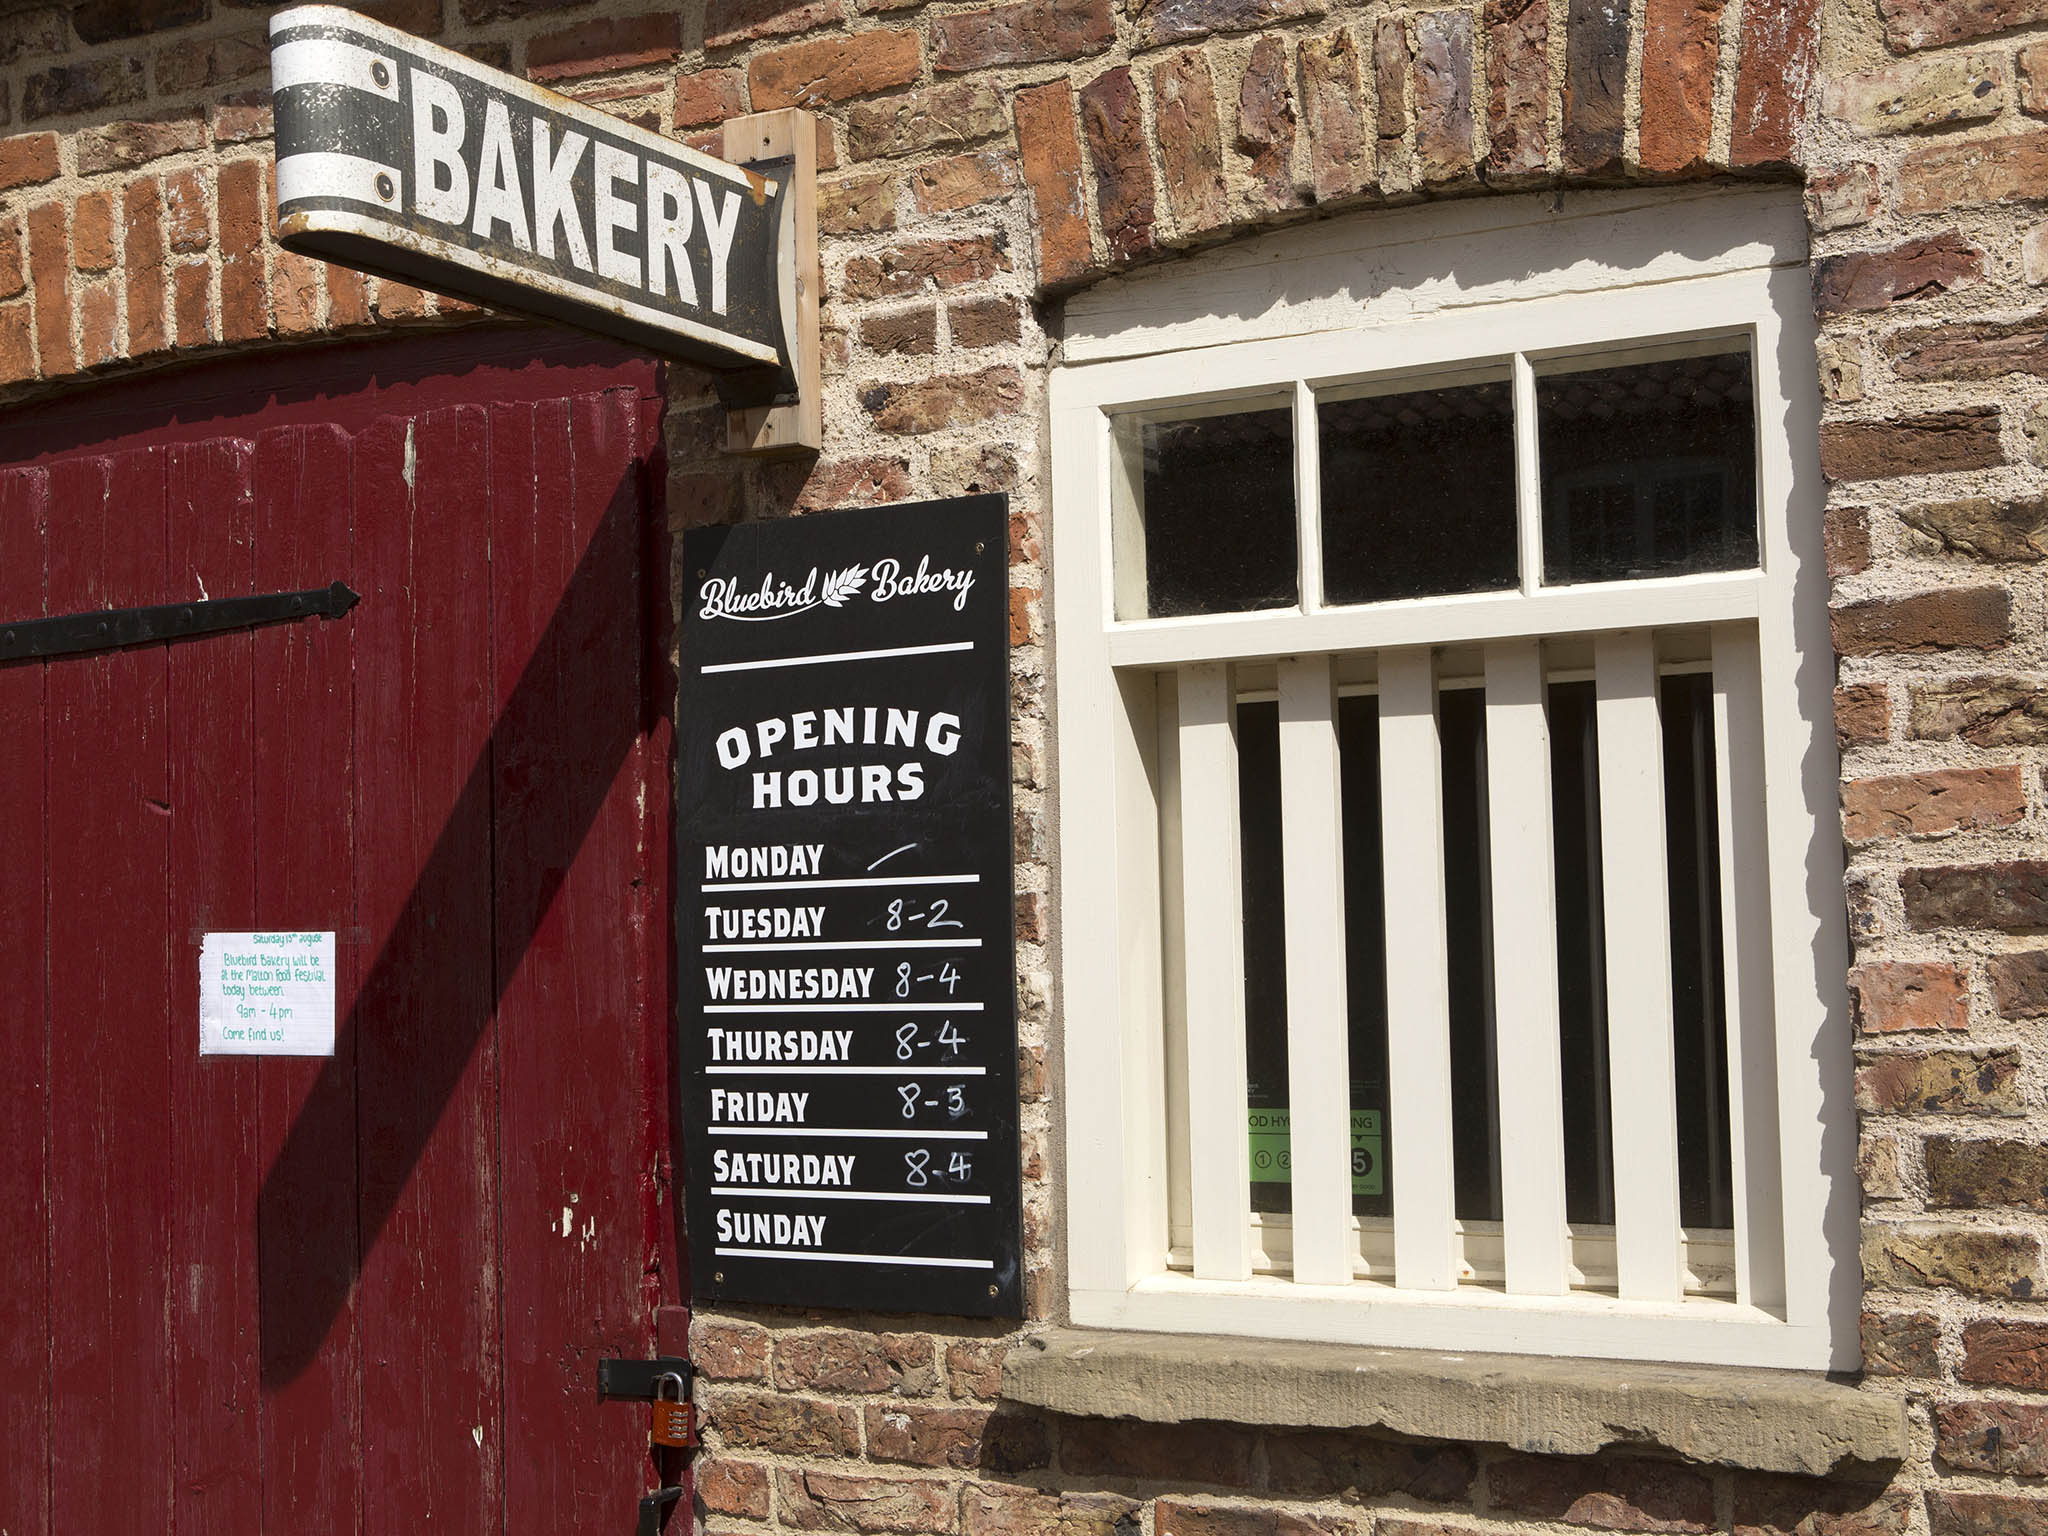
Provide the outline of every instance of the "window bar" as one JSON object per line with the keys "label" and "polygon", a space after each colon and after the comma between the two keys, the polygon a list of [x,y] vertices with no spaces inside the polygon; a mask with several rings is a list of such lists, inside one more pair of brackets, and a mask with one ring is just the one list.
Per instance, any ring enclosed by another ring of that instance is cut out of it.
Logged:
{"label": "window bar", "polygon": [[1501,1164],[1506,1289],[1513,1294],[1563,1295],[1568,1285],[1553,836],[1547,692],[1540,645],[1531,640],[1490,644],[1485,652],[1489,804],[1498,1116],[1503,1155]]}
{"label": "window bar", "polygon": [[1347,1284],[1352,1277],[1350,1106],[1341,781],[1333,671],[1328,656],[1282,659],[1278,669],[1283,872],[1286,944],[1293,1278],[1302,1284]]}
{"label": "window bar", "polygon": [[1384,651],[1378,657],[1381,751],[1381,782],[1386,921],[1389,1114],[1386,1123],[1393,1190],[1396,1285],[1407,1289],[1448,1290],[1456,1285],[1449,1000],[1444,877],[1442,774],[1434,655],[1427,647]]}
{"label": "window bar", "polygon": [[1115,677],[1119,708],[1113,713],[1116,855],[1115,905],[1124,1061],[1128,1064],[1123,1123],[1125,1186],[1123,1247],[1130,1276],[1154,1273],[1167,1263],[1170,1226],[1168,1192],[1172,1186],[1167,1144],[1158,1137],[1132,1131],[1150,1120],[1143,1108],[1167,1102],[1169,1045],[1162,996],[1162,888],[1156,872],[1163,867],[1162,822],[1157,799],[1162,757],[1158,715],[1162,679],[1147,673],[1123,673]]}
{"label": "window bar", "polygon": [[1315,394],[1310,384],[1296,382],[1293,405],[1299,596],[1303,612],[1316,612],[1324,606],[1321,530],[1319,450],[1319,421]]}
{"label": "window bar", "polygon": [[1624,1300],[1680,1301],[1682,1286],[1671,969],[1661,725],[1653,634],[1646,630],[1602,635],[1595,641],[1595,659],[1617,1264],[1619,1293]]}
{"label": "window bar", "polygon": [[[1160,829],[1159,890],[1163,893],[1160,930],[1163,1013],[1168,1022],[1164,1050],[1169,1248],[1190,1243],[1193,1223],[1191,1187],[1185,944],[1181,897],[1185,888],[1181,859],[1180,723],[1177,673],[1170,671],[1155,674],[1159,776],[1158,825]],[[1146,957],[1133,954],[1128,963],[1143,964]],[[1142,880],[1148,869],[1141,865],[1135,877]]]}
{"label": "window bar", "polygon": [[1524,354],[1514,355],[1512,379],[1517,498],[1518,552],[1521,590],[1526,594],[1536,594],[1542,583],[1541,556],[1541,486],[1538,446],[1538,410],[1533,366]]}
{"label": "window bar", "polygon": [[1253,1273],[1249,1194],[1248,1102],[1235,697],[1229,664],[1203,663],[1179,669],[1182,907],[1192,1195],[1195,1275],[1202,1280],[1246,1280]]}
{"label": "window bar", "polygon": [[1736,1286],[1738,1303],[1777,1308],[1785,1301],[1784,1242],[1779,1151],[1771,934],[1770,886],[1766,834],[1759,641],[1754,626],[1730,624],[1713,627],[1712,644],[1719,809],[1724,990],[1726,998],[1730,1137],[1735,1208]]}

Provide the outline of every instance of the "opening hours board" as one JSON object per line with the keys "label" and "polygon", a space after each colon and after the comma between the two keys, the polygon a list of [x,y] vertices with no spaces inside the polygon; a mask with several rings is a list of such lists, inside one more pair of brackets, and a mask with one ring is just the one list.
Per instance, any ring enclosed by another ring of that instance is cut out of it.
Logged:
{"label": "opening hours board", "polygon": [[1012,894],[1006,497],[981,496],[693,531],[686,536],[678,779],[679,1009],[692,1285],[698,1297],[895,1311],[1017,1316],[1021,1306]]}

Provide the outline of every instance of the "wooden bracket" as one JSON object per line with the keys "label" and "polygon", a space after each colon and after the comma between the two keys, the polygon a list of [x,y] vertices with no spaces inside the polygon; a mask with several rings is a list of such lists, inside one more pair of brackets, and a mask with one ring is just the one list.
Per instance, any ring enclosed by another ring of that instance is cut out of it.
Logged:
{"label": "wooden bracket", "polygon": [[817,118],[803,110],[790,108],[733,118],[723,124],[722,159],[740,166],[771,160],[793,160],[781,247],[782,259],[793,268],[793,282],[784,290],[793,296],[794,314],[784,316],[794,341],[798,395],[796,403],[728,411],[725,451],[764,457],[817,452],[822,444],[822,416],[819,320],[820,271],[816,211]]}

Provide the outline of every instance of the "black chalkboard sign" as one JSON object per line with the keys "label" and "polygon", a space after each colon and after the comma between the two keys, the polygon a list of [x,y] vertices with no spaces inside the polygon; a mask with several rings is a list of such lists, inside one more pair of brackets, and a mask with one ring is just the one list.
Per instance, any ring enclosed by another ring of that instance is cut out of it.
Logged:
{"label": "black chalkboard sign", "polygon": [[686,536],[678,749],[677,916],[687,1211],[693,1291],[700,1298],[1011,1317],[1021,1314],[1012,895],[1006,497],[980,496],[694,531]]}

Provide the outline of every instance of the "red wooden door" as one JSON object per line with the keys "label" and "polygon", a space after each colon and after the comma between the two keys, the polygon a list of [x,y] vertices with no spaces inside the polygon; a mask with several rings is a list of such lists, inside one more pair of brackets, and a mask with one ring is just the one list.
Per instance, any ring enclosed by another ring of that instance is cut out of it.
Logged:
{"label": "red wooden door", "polygon": [[[655,1307],[675,1289],[667,1166],[667,597],[655,370],[606,348],[484,334],[219,367],[15,416],[0,432],[0,619],[349,583],[364,599],[349,617],[0,668],[0,1203],[11,1219],[0,1262],[0,1526],[9,1532],[609,1532],[628,1522],[647,1475],[644,1414],[595,1401],[596,1358],[649,1353]],[[197,1056],[198,954],[203,933],[257,929],[337,931],[337,1048],[326,1061]]]}

